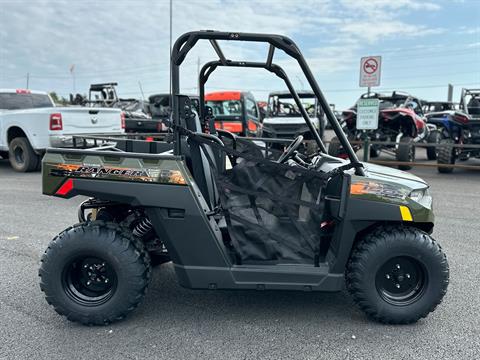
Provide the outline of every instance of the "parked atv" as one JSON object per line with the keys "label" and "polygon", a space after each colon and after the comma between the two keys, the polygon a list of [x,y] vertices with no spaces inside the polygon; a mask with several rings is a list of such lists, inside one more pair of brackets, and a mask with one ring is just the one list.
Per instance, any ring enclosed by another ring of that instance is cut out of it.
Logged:
{"label": "parked atv", "polygon": [[[438,154],[437,163],[440,165],[451,165],[455,164],[456,160],[465,161],[472,157],[480,158],[480,149],[467,147],[472,145],[480,145],[480,89],[462,89],[461,98],[458,107],[454,104],[449,102],[432,102],[430,107],[433,111],[426,114],[428,122],[436,125],[438,130],[440,145],[437,150]],[[439,166],[438,171],[442,173],[451,173],[454,167]],[[468,145],[465,147],[454,147],[454,145]]]}
{"label": "parked atv", "polygon": [[[65,198],[81,195],[91,197],[80,207],[78,224],[68,228],[55,237],[43,256],[40,271],[40,285],[48,301],[58,313],[83,324],[104,324],[120,320],[137,307],[145,294],[151,278],[151,266],[171,260],[180,284],[186,288],[321,291],[340,291],[346,285],[354,300],[367,315],[380,322],[395,324],[412,323],[432,312],[442,300],[447,289],[449,273],[446,257],[431,235],[434,225],[431,197],[426,183],[418,177],[392,169],[360,163],[330,108],[298,47],[288,38],[278,35],[202,31],[183,34],[173,46],[171,60],[173,108],[174,151],[156,154],[148,147],[144,153],[72,149],[49,149],[43,160],[43,194]],[[298,135],[275,161],[267,157],[258,138],[241,137],[224,130],[203,132],[206,123],[214,122],[211,111],[204,107],[203,79],[200,83],[200,116],[195,112],[190,97],[180,94],[180,67],[188,53],[201,40],[209,40],[219,57],[215,65],[243,68],[261,68],[275,74],[286,83],[320,149],[324,149],[323,143],[284,70],[273,62],[275,49],[282,50],[298,62],[348,157],[348,161],[332,157],[320,151],[308,157],[298,152],[304,136]],[[266,62],[233,61],[225,59],[218,40],[234,42],[261,42],[270,46]]]}
{"label": "parked atv", "polygon": [[[397,161],[406,162],[413,162],[415,159],[415,148],[414,143],[425,142],[438,142],[436,138],[430,134],[435,130],[435,126],[426,124],[420,100],[408,94],[394,91],[392,94],[380,94],[374,93],[361,95],[361,99],[371,98],[380,100],[378,129],[365,132],[356,128],[356,105],[349,109],[343,112],[343,119],[345,123],[345,130],[350,141],[362,141],[366,133],[371,142],[389,142],[383,145],[372,144],[370,148],[370,158],[378,157],[381,151],[394,155]],[[342,155],[344,152],[337,139],[332,139],[329,149],[329,154],[335,156]],[[427,147],[427,156],[429,160],[436,159],[435,147]],[[398,165],[401,170],[410,170],[411,165]],[[356,145],[356,150],[360,149],[361,145]]]}
{"label": "parked atv", "polygon": [[[297,104],[289,91],[278,91],[269,93],[267,112],[263,124],[263,128],[262,137],[267,138],[292,139],[302,135],[305,141],[305,153],[310,154],[318,150],[314,137],[308,126],[306,125],[303,117]],[[302,104],[315,127],[320,137],[323,138],[325,129],[326,118],[313,92],[309,91],[299,91],[298,96],[301,100]]]}
{"label": "parked atv", "polygon": [[211,107],[215,120],[215,128],[228,131],[236,135],[245,136],[258,136],[261,131],[261,121],[259,109],[256,101],[252,93],[247,91],[218,91],[205,94],[206,105]]}
{"label": "parked atv", "polygon": [[116,89],[119,83],[113,82],[105,83],[91,84],[88,97],[78,94],[74,95],[70,93],[70,104],[75,105],[98,107],[120,108],[123,112],[123,119],[125,127],[125,132],[130,133],[137,133],[156,132],[156,122],[152,121],[149,108],[149,102],[133,98],[119,98]]}

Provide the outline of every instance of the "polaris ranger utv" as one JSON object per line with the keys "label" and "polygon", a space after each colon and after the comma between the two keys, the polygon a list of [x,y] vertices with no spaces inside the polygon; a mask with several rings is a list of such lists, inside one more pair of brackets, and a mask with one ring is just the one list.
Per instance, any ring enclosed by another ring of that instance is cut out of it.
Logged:
{"label": "polaris ranger utv", "polygon": [[[64,198],[83,195],[91,197],[80,206],[79,224],[68,228],[54,238],[42,258],[39,272],[41,289],[56,311],[70,320],[86,324],[106,324],[123,318],[141,303],[150,280],[152,265],[171,260],[180,284],[191,289],[240,289],[318,291],[340,291],[346,286],[354,300],[365,313],[377,321],[394,324],[411,323],[426,316],[438,306],[447,290],[449,275],[447,260],[440,247],[432,237],[434,219],[428,185],[418,177],[396,170],[360,163],[330,108],[299,49],[292,40],[280,35],[199,31],[184,34],[175,42],[171,56],[174,151],[156,154],[76,149],[49,149],[43,160],[43,194]],[[211,110],[204,106],[203,77],[200,73],[200,117],[192,108],[190,97],[180,94],[180,67],[190,50],[201,40],[209,40],[218,55],[220,66],[263,68],[284,80],[319,148],[317,153],[308,157],[297,152],[304,138],[299,135],[276,159],[268,158],[259,138],[246,138],[210,127],[211,133],[204,132],[205,123],[214,123]],[[285,72],[273,62],[275,50],[281,50],[298,62],[339,140],[348,154],[348,160],[328,156],[316,129]],[[231,61],[226,59],[219,45],[219,40],[233,42],[260,42],[269,46],[266,62]]]}

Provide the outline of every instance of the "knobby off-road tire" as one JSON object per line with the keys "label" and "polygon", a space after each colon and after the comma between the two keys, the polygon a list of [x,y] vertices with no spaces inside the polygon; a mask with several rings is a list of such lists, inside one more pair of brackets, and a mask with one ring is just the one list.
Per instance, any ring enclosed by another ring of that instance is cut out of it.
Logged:
{"label": "knobby off-road tire", "polygon": [[29,142],[27,138],[23,137],[17,137],[12,140],[9,145],[9,160],[12,167],[15,171],[22,172],[29,172],[37,170],[37,168],[40,158],[34,151]]}
{"label": "knobby off-road tire", "polygon": [[372,146],[370,146],[370,152],[369,150],[370,156],[370,158],[376,158],[380,156],[380,151],[379,149]]}
{"label": "knobby off-road tire", "polygon": [[[448,164],[452,165],[455,164],[455,150],[453,146],[454,142],[452,139],[444,139],[439,142],[442,146],[438,147],[437,164]],[[453,168],[449,167],[438,167],[437,169],[439,173],[449,173],[453,172]]]}
{"label": "knobby off-road tire", "polygon": [[370,317],[379,322],[391,324],[404,324],[413,323],[420,319],[425,317],[440,304],[446,292],[449,280],[449,269],[446,257],[439,246],[429,235],[418,229],[400,226],[386,226],[378,228],[361,239],[355,246],[348,264],[346,274],[346,285],[356,304]]}
{"label": "knobby off-road tire", "polygon": [[39,272],[41,289],[45,294],[47,302],[54,307],[56,312],[67,317],[71,321],[77,322],[87,325],[103,325],[122,319],[139,305],[145,294],[151,277],[151,268],[149,255],[145,250],[143,244],[132,236],[130,232],[113,223],[101,221],[96,221],[89,223],[82,223],[69,228],[61,233],[51,242],[41,260],[41,266]]}
{"label": "knobby off-road tire", "polygon": [[[402,137],[398,146],[396,153],[396,160],[403,162],[411,162],[415,161],[415,146],[413,146],[411,137]],[[398,168],[401,170],[409,170],[413,167],[407,164],[403,165],[399,165]]]}
{"label": "knobby off-road tire", "polygon": [[[439,144],[442,139],[442,135],[441,131],[437,130],[433,130],[429,135],[427,139],[427,143],[430,144]],[[433,146],[428,146],[426,149],[427,156],[428,160],[436,160],[437,158],[437,151],[438,151],[437,147]]]}
{"label": "knobby off-road tire", "polygon": [[328,154],[332,156],[337,157],[340,155],[342,147],[337,136],[336,138],[336,136],[332,138],[328,148]]}

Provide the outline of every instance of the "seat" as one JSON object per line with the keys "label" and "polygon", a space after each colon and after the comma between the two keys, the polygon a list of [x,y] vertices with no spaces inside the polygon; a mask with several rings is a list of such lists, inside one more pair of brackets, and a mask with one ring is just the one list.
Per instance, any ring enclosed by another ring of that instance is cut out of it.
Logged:
{"label": "seat", "polygon": [[[201,145],[194,141],[188,140],[189,153],[186,155],[189,159],[188,164],[196,183],[207,202],[211,210],[215,209],[219,203],[218,191],[214,179],[212,170],[208,158],[215,162],[216,162],[217,168],[222,168],[217,162],[221,161],[218,156],[215,156],[214,152],[210,146],[205,144]],[[192,110],[192,116],[186,119],[186,126],[188,130],[195,132],[202,132],[202,129],[199,117],[196,111]]]}
{"label": "seat", "polygon": [[468,113],[471,115],[480,115],[480,100],[476,98],[472,98],[467,105]]}

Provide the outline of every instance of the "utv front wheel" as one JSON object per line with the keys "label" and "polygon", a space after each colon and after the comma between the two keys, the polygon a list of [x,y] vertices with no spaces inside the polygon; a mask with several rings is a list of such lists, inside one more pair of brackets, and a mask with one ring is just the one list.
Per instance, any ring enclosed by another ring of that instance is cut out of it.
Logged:
{"label": "utv front wheel", "polygon": [[333,137],[330,142],[328,149],[328,154],[332,156],[337,157],[341,154],[341,150],[342,148],[339,140],[338,137]]}
{"label": "utv front wheel", "polygon": [[[415,161],[415,148],[411,141],[414,140],[410,137],[402,137],[398,146],[396,153],[396,157],[397,161],[401,162],[410,163]],[[410,170],[413,166],[406,164],[402,164],[397,167],[401,170]]]}
{"label": "utv front wheel", "polygon": [[41,289],[45,294],[47,302],[61,315],[65,315],[69,320],[87,325],[103,325],[122,319],[136,307],[144,297],[150,278],[151,269],[149,256],[141,243],[130,234],[114,224],[100,221],[76,225],[66,230],[56,237],[50,244],[42,258],[39,273],[41,279],[40,284]]}
{"label": "utv front wheel", "polygon": [[368,316],[382,323],[397,324],[404,324],[413,323],[431,313],[442,300],[446,292],[449,279],[449,270],[447,260],[440,247],[429,235],[417,229],[404,227],[381,227],[369,234],[356,245],[353,251],[347,267],[346,279],[347,287],[355,302]]}
{"label": "utv front wheel", "polygon": [[[441,146],[438,149],[437,165],[438,164],[440,165],[445,164],[451,165],[455,164],[455,150],[453,146],[454,142],[452,139],[444,139],[440,141]],[[453,167],[446,167],[440,166],[437,168],[439,173],[449,173],[453,172]]]}

